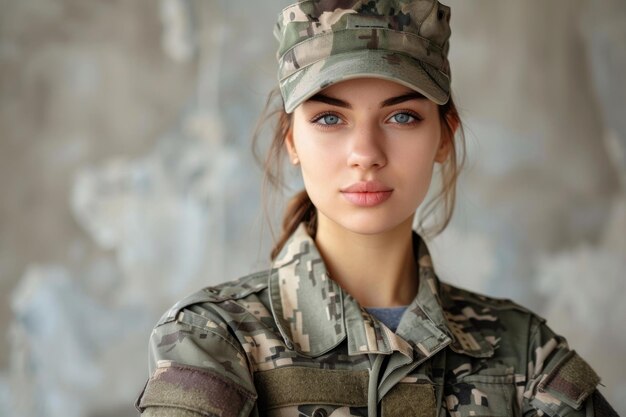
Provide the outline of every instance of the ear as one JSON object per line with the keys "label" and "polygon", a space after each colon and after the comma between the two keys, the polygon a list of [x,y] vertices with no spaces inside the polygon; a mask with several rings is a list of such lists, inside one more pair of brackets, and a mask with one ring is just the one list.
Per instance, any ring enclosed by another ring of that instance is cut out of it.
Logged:
{"label": "ear", "polygon": [[449,138],[447,134],[442,134],[441,138],[437,152],[435,156],[435,162],[442,163],[446,161],[449,156],[450,152],[452,148],[451,140]]}
{"label": "ear", "polygon": [[297,165],[299,163],[299,159],[295,148],[293,137],[293,128],[290,128],[287,133],[285,137],[284,144],[286,148],[290,160],[293,165]]}
{"label": "ear", "polygon": [[454,140],[455,133],[458,128],[459,124],[457,119],[448,117],[447,116],[446,121],[447,126],[442,125],[441,139],[439,145],[435,158],[435,162],[441,163],[445,162],[448,158],[451,151],[453,151],[452,141]]}

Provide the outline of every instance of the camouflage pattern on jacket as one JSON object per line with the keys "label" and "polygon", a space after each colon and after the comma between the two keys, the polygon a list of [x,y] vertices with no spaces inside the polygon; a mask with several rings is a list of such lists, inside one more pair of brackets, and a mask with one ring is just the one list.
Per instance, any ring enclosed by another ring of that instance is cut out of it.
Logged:
{"label": "camouflage pattern on jacket", "polygon": [[150,338],[150,378],[136,404],[145,416],[279,416],[283,417],[400,416],[610,416],[615,414],[596,389],[600,378],[567,344],[563,338],[553,333],[542,319],[511,301],[486,297],[442,283],[436,277],[426,246],[416,233],[413,242],[419,277],[419,291],[403,316],[395,334],[369,313],[330,279],[313,240],[301,225],[287,243],[271,269],[200,291],[179,302],[160,319]]}

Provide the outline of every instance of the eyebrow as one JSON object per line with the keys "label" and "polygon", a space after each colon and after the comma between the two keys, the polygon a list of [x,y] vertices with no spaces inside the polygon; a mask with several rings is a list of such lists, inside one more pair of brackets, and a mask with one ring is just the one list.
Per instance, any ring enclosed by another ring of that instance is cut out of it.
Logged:
{"label": "eyebrow", "polygon": [[[418,92],[413,91],[408,93],[398,96],[387,99],[382,102],[380,108],[398,104],[407,101],[416,99],[419,100],[423,100],[427,98],[424,95]],[[325,94],[317,93],[306,101],[311,101],[320,102],[339,107],[347,108],[352,110],[352,105],[342,100],[324,95]]]}

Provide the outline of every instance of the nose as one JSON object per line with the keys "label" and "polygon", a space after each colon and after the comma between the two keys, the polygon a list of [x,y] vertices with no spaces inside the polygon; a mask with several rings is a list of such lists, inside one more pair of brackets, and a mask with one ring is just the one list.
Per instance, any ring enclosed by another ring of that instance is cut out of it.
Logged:
{"label": "nose", "polygon": [[380,127],[373,125],[362,126],[354,129],[350,142],[350,148],[347,161],[348,166],[355,167],[363,169],[380,168],[387,164],[387,160],[383,145],[384,135]]}

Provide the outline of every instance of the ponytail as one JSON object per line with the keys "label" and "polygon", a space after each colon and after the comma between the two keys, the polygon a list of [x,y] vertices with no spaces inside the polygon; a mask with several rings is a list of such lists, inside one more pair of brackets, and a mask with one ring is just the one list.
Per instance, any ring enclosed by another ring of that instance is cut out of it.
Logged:
{"label": "ponytail", "polygon": [[[292,123],[292,115],[285,113],[280,90],[276,88],[270,92],[263,111],[253,134],[252,147],[253,154],[258,163],[262,166],[264,174],[263,189],[263,203],[264,211],[267,217],[267,202],[266,198],[270,189],[280,189],[285,187],[282,173],[283,159],[285,148],[284,142]],[[305,222],[308,233],[314,238],[317,227],[317,212],[307,193],[303,190],[290,199],[287,205],[282,224],[282,231],[271,252],[270,257],[272,261],[276,258],[289,238],[295,231],[301,222]],[[258,150],[258,145],[262,127],[266,121],[276,117],[272,140],[265,157],[261,156]],[[280,101],[274,108],[274,101]]]}
{"label": "ponytail", "polygon": [[314,238],[317,227],[317,210],[304,189],[289,200],[283,219],[281,236],[280,236],[271,252],[271,260],[275,260],[289,238],[295,231],[302,222],[304,221],[308,234]]}

